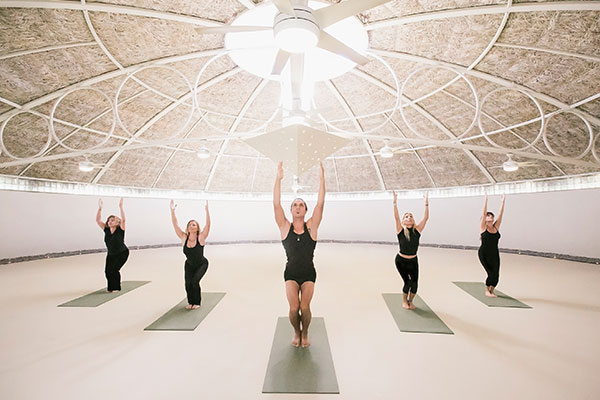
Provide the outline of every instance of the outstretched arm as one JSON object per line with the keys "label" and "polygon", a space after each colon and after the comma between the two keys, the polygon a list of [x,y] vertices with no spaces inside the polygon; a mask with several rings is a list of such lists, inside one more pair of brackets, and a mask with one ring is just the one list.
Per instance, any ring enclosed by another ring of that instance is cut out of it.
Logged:
{"label": "outstretched arm", "polygon": [[178,224],[177,218],[175,214],[175,209],[177,205],[175,204],[174,200],[171,200],[170,203],[171,219],[174,230],[177,236],[182,240],[184,240],[186,235],[185,234],[180,228]]}
{"label": "outstretched arm", "polygon": [[105,229],[105,224],[102,220],[101,215],[103,204],[103,202],[100,198],[98,201],[98,208],[96,216],[96,221],[99,227],[103,230]]}
{"label": "outstretched arm", "polygon": [[503,216],[505,201],[505,195],[502,195],[501,198],[501,205],[499,213],[495,223],[494,224],[498,231],[501,224]]}
{"label": "outstretched arm", "polygon": [[313,212],[312,216],[310,220],[310,226],[315,234],[321,222],[323,213],[325,196],[325,186],[324,169],[322,163],[320,163],[320,183],[317,203]]}
{"label": "outstretched arm", "polygon": [[429,218],[429,210],[428,193],[426,193],[424,201],[425,206],[423,207],[425,208],[424,213],[423,219],[421,221],[416,227],[420,234],[422,232]]}
{"label": "outstretched arm", "polygon": [[396,231],[398,235],[403,228],[397,207],[397,195],[394,190],[393,193],[393,209],[394,217],[396,225]]}
{"label": "outstretched arm", "polygon": [[480,232],[482,233],[486,230],[486,226],[487,206],[488,198],[487,193],[484,198],[484,201],[483,210],[480,222]]}
{"label": "outstretched arm", "polygon": [[287,221],[280,201],[281,197],[281,182],[283,178],[283,163],[279,162],[277,169],[277,174],[275,182],[273,194],[273,198],[274,214],[276,223],[282,233],[285,229]]}
{"label": "outstretched arm", "polygon": [[203,246],[205,243],[207,238],[210,231],[210,223],[211,225],[209,210],[208,206],[208,202],[206,200],[205,209],[206,218],[206,222],[205,226],[200,235],[199,241]]}
{"label": "outstretched arm", "polygon": [[123,198],[121,198],[119,202],[120,214],[121,216],[120,227],[124,232],[125,230],[126,222],[124,210],[123,205]]}

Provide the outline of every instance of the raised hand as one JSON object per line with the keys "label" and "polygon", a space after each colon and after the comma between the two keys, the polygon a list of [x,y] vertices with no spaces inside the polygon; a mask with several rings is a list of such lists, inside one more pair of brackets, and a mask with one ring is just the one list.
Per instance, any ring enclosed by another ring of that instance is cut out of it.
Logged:
{"label": "raised hand", "polygon": [[505,200],[505,196],[503,193],[501,196],[501,201],[504,202]]}
{"label": "raised hand", "polygon": [[397,195],[394,190],[393,192],[392,190],[393,198],[393,203],[396,204],[397,202]]}
{"label": "raised hand", "polygon": [[206,199],[205,204],[205,210],[208,211],[208,202]]}
{"label": "raised hand", "polygon": [[428,204],[428,192],[426,192],[424,197],[425,203],[426,204]]}
{"label": "raised hand", "polygon": [[123,199],[121,196],[119,203],[119,207],[122,208],[123,206]]}
{"label": "raised hand", "polygon": [[177,206],[177,204],[175,204],[174,200],[171,200],[170,203],[170,208],[171,210],[175,210],[175,209]]}
{"label": "raised hand", "polygon": [[99,209],[102,209],[103,207],[103,203],[102,199],[99,199],[98,201],[98,205]]}
{"label": "raised hand", "polygon": [[283,178],[284,171],[283,170],[283,162],[279,162],[278,164],[277,171],[277,180],[282,180]]}

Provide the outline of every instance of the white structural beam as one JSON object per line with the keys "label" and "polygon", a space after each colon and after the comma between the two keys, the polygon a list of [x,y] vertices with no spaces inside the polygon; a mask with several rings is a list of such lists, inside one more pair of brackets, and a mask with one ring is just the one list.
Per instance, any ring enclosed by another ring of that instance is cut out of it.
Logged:
{"label": "white structural beam", "polygon": [[497,43],[493,46],[497,47],[517,49],[532,51],[541,52],[552,54],[583,59],[589,61],[596,62],[600,62],[600,57],[596,56],[558,50],[540,47],[528,46],[514,44],[502,43]]}
{"label": "white structural beam", "polygon": [[97,44],[94,40],[90,42],[83,42],[64,44],[47,46],[45,47],[34,49],[24,50],[6,54],[0,55],[0,60],[3,60],[16,57],[25,56],[27,55],[56,50],[72,48],[79,47],[92,46]]}
{"label": "white structural beam", "polygon": [[255,3],[251,0],[238,0],[238,2],[242,4],[244,6],[249,9],[255,8],[256,7]]}
{"label": "white structural beam", "polygon": [[[237,128],[242,120],[243,117],[250,107],[255,100],[269,82],[267,79],[263,79],[255,88],[244,104],[230,128],[229,130],[229,134],[234,133]],[[231,138],[226,138],[222,143],[219,149],[219,151],[211,168],[204,190],[207,191],[212,183],[218,165],[220,161],[223,156],[225,149]]]}
{"label": "white structural beam", "polygon": [[470,16],[511,13],[532,12],[557,11],[600,11],[600,1],[583,1],[566,1],[544,2],[519,3],[514,4],[507,8],[505,5],[484,5],[421,13],[410,15],[397,17],[371,23],[365,25],[365,30],[372,30],[412,23],[444,19]]}
{"label": "white structural beam", "polygon": [[[451,63],[434,60],[426,57],[393,51],[377,49],[371,49],[371,51],[381,56],[393,58],[430,65],[438,65],[452,68],[464,74],[494,83],[507,88],[524,90],[533,96],[539,99],[555,106],[562,110],[570,110],[572,106],[546,94],[537,91],[509,80],[483,72],[475,70],[469,70],[465,67],[460,65]],[[586,118],[590,122],[596,125],[600,126],[600,118],[594,116],[580,110],[580,114]]]}
{"label": "white structural beam", "polygon": [[89,3],[83,4],[78,1],[63,1],[41,0],[28,1],[16,0],[2,0],[0,3],[0,8],[22,8],[45,9],[59,9],[100,12],[139,16],[171,21],[181,22],[206,27],[211,27],[222,26],[223,24],[212,20],[191,16],[136,7],[119,5],[100,3]]}
{"label": "white structural beam", "polygon": [[[331,90],[335,97],[346,113],[351,119],[356,128],[359,132],[363,132],[363,129],[351,108],[336,86],[330,81],[332,80],[328,80],[324,83],[326,83],[327,87]],[[369,143],[366,139],[362,139],[362,141],[372,162],[378,178],[380,185],[381,190],[386,190],[385,183],[380,169],[371,147]]]}
{"label": "white structural beam", "polygon": [[218,49],[208,50],[193,52],[187,54],[167,57],[155,59],[132,65],[120,70],[111,71],[65,87],[61,89],[47,94],[22,105],[18,105],[16,110],[8,111],[0,114],[0,122],[5,120],[18,112],[29,110],[50,101],[58,98],[67,92],[74,89],[87,87],[97,83],[101,82],[133,72],[142,67],[152,65],[163,65],[193,59],[217,55],[223,51],[223,47]]}

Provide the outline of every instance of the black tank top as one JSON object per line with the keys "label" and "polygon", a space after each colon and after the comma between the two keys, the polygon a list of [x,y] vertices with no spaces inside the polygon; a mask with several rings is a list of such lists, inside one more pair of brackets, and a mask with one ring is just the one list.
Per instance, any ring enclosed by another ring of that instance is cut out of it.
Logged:
{"label": "black tank top", "polygon": [[304,231],[301,235],[294,232],[293,224],[291,222],[288,234],[282,242],[287,256],[286,270],[293,272],[303,272],[314,268],[313,258],[314,256],[314,252],[317,242],[312,239],[305,223],[304,224]]}
{"label": "black tank top", "polygon": [[200,245],[199,241],[197,236],[196,245],[191,248],[187,246],[187,244],[189,237],[189,233],[183,246],[183,252],[186,256],[187,262],[192,265],[197,266],[201,265],[205,260],[203,253],[204,246]]}
{"label": "black tank top", "polygon": [[402,229],[397,235],[398,240],[400,249],[400,253],[406,255],[416,255],[418,249],[419,243],[419,239],[421,235],[418,230],[413,228],[409,228],[410,236],[410,240],[408,240],[404,234],[404,232]]}
{"label": "black tank top", "polygon": [[487,252],[498,252],[498,243],[501,236],[498,230],[496,233],[490,233],[487,229],[481,233],[481,244],[480,249],[481,249]]}
{"label": "black tank top", "polygon": [[124,242],[124,236],[125,232],[118,225],[113,233],[110,232],[110,228],[107,226],[105,226],[104,231],[105,235],[104,239],[107,249],[109,255],[112,255],[120,253],[128,249]]}

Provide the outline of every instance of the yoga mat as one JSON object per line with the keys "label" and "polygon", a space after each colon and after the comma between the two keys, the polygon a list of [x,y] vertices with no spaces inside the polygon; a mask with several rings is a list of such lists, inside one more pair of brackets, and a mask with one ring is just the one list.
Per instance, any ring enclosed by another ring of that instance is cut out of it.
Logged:
{"label": "yoga mat", "polygon": [[297,348],[291,345],[294,332],[288,317],[278,317],[276,329],[263,387],[262,393],[326,393],[339,394],[339,390],[325,326],[324,319],[318,317],[312,319],[309,329],[309,338],[312,346],[305,348]]}
{"label": "yoga mat", "polygon": [[532,307],[497,290],[493,291],[498,297],[494,298],[485,296],[485,287],[484,283],[478,282],[452,282],[475,298],[488,306],[493,307],[527,308],[532,308]]}
{"label": "yoga mat", "polygon": [[150,282],[151,281],[123,281],[121,284],[121,290],[108,293],[105,288],[99,290],[83,296],[62,304],[58,305],[58,307],[96,307],[133,290]]}
{"label": "yoga mat", "polygon": [[147,331],[164,330],[171,331],[193,331],[219,302],[224,297],[226,293],[202,293],[202,299],[200,308],[193,310],[189,310],[184,307],[188,304],[187,299],[184,299],[155,321],[144,329]]}
{"label": "yoga mat", "polygon": [[382,293],[383,297],[400,331],[404,332],[427,333],[454,334],[447,326],[427,305],[417,294],[414,298],[412,303],[416,306],[416,310],[407,310],[402,307],[402,293]]}

